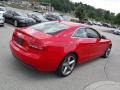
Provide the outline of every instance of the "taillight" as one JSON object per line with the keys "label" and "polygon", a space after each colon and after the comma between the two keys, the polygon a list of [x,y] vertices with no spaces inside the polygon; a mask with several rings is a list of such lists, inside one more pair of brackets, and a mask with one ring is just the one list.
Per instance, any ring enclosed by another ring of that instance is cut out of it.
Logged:
{"label": "taillight", "polygon": [[42,42],[34,39],[35,40],[30,40],[28,44],[30,48],[36,49],[39,50],[45,50],[46,49],[46,45]]}
{"label": "taillight", "polygon": [[12,38],[12,40],[15,40],[16,38],[16,33],[14,31]]}
{"label": "taillight", "polygon": [[13,33],[12,40],[16,40],[17,36],[18,38],[19,28],[16,28],[14,32]]}

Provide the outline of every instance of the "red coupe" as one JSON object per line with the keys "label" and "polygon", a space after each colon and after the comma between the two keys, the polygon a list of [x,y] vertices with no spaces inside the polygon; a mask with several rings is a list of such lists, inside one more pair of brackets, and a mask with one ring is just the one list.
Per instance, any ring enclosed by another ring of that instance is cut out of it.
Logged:
{"label": "red coupe", "polygon": [[47,72],[52,71],[56,71],[59,76],[63,76],[64,77],[70,75],[74,69],[76,64],[85,63],[83,62],[89,61],[96,58],[101,57],[101,56],[105,58],[109,56],[111,50],[112,44],[111,40],[108,39],[104,36],[103,36],[94,29],[81,24],[77,23],[62,21],[53,21],[51,22],[47,22],[34,25],[27,28],[17,28],[13,34],[12,41],[11,39],[10,46],[11,50],[14,56],[24,63],[33,67],[39,70],[39,71],[43,71]]}

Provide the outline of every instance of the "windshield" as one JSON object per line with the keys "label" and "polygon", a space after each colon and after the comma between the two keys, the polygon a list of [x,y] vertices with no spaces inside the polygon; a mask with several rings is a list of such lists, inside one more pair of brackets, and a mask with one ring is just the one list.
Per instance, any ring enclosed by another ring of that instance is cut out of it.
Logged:
{"label": "windshield", "polygon": [[35,14],[35,16],[43,20],[48,21],[40,14]]}
{"label": "windshield", "polygon": [[64,15],[63,17],[65,21],[70,21],[71,19],[71,17],[69,16]]}
{"label": "windshield", "polygon": [[42,23],[35,25],[34,25],[29,28],[34,29],[48,34],[55,34],[69,28],[69,26],[62,24],[58,22],[44,22],[46,23]]}
{"label": "windshield", "polygon": [[61,16],[59,16],[60,21],[61,20],[66,20]]}
{"label": "windshield", "polygon": [[28,17],[26,13],[16,12],[15,11],[15,15],[18,16]]}

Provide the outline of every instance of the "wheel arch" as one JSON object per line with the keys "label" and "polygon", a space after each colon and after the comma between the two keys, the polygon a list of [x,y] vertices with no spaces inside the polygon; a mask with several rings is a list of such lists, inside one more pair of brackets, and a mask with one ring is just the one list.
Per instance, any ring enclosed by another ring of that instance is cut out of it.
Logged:
{"label": "wheel arch", "polygon": [[67,55],[72,54],[74,54],[75,55],[77,59],[76,60],[76,65],[78,63],[79,57],[77,53],[78,52],[71,52],[67,53],[64,57],[64,59]]}
{"label": "wheel arch", "polygon": [[[66,54],[61,62],[58,66],[57,71],[56,69],[56,74],[59,76],[65,77],[69,75],[69,74],[65,76],[61,74],[61,66],[63,62],[66,57],[67,56],[71,54],[76,56],[76,65],[78,61],[78,54],[75,52],[70,52]],[[72,72],[71,71],[71,73],[72,73]]]}
{"label": "wheel arch", "polygon": [[112,48],[112,43],[110,43],[109,46],[110,47]]}

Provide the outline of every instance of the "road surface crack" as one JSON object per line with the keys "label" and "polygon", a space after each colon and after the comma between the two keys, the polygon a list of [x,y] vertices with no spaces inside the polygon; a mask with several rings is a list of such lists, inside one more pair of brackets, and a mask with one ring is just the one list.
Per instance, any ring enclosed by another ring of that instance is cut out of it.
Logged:
{"label": "road surface crack", "polygon": [[106,60],[104,67],[105,78],[108,80],[109,80],[109,76],[107,72],[107,66],[109,62],[109,60]]}

